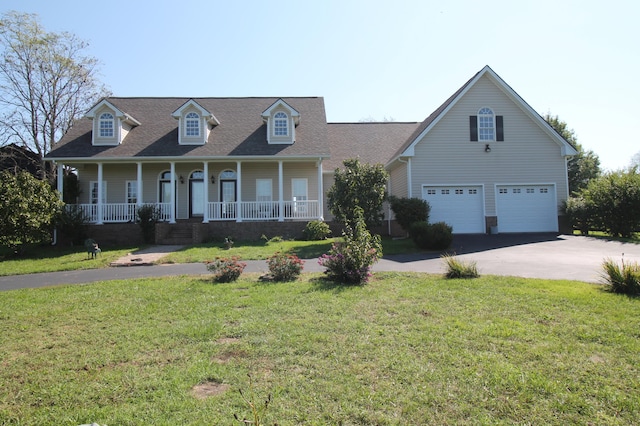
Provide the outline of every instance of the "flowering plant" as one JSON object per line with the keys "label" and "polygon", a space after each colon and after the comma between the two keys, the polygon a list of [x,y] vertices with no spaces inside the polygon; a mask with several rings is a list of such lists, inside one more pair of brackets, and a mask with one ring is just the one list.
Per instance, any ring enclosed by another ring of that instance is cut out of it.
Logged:
{"label": "flowering plant", "polygon": [[223,283],[236,281],[242,273],[247,264],[243,262],[239,262],[236,257],[226,258],[220,258],[218,257],[214,260],[206,263],[208,270],[214,274],[214,281]]}
{"label": "flowering plant", "polygon": [[303,269],[304,261],[298,258],[298,256],[294,254],[288,254],[277,252],[275,254],[267,259],[267,262],[270,273],[274,281],[292,281],[297,279]]}
{"label": "flowering plant", "polygon": [[367,282],[371,276],[371,267],[376,262],[382,254],[382,249],[381,240],[379,235],[373,235],[367,230],[361,212],[358,216],[359,207],[356,211],[356,219],[354,228],[348,225],[343,233],[344,243],[334,243],[329,253],[321,256],[318,261],[320,265],[326,268],[325,274],[331,279],[338,282],[350,284],[363,284]]}

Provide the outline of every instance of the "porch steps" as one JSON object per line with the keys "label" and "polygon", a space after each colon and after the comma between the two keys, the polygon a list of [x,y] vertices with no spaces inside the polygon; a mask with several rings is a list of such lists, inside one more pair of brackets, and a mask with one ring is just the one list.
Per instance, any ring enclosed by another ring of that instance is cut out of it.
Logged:
{"label": "porch steps", "polygon": [[193,243],[193,225],[190,223],[177,223],[170,226],[167,234],[160,238],[156,243],[166,245],[188,245]]}

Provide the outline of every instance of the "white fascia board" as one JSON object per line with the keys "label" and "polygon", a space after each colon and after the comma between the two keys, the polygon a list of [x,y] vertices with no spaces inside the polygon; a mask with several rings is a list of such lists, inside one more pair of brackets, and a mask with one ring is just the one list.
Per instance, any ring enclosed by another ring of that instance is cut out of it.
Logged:
{"label": "white fascia board", "polygon": [[300,113],[283,100],[280,98],[264,111],[263,111],[261,115],[265,121],[268,119],[274,109],[281,106],[285,108],[289,111],[291,115],[294,119],[294,124],[298,126],[300,118]]}
{"label": "white fascia board", "polygon": [[85,114],[85,118],[94,119],[97,111],[105,106],[114,112],[116,117],[120,119],[124,122],[133,126],[137,126],[141,124],[138,120],[116,107],[110,102],[106,99],[103,99],[95,105]]}
{"label": "white fascia board", "polygon": [[199,103],[192,99],[190,99],[171,114],[176,119],[180,118],[185,109],[192,107],[198,110],[201,116],[206,117],[209,121],[213,117],[218,125],[220,123],[215,118],[211,112],[202,107]]}

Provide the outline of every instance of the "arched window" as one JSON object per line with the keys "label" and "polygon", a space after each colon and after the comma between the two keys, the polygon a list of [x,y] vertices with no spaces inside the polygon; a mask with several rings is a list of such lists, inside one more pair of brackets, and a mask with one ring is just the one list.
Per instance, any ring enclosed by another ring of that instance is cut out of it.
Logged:
{"label": "arched window", "polygon": [[186,116],[185,120],[186,136],[191,137],[196,137],[200,136],[200,118],[198,114],[194,112],[189,112]]}
{"label": "arched window", "polygon": [[282,112],[277,112],[274,117],[274,136],[288,136],[288,117],[286,113]]}
{"label": "arched window", "polygon": [[495,124],[494,113],[490,108],[484,107],[478,113],[478,131],[479,141],[495,141]]}
{"label": "arched window", "polygon": [[99,133],[100,137],[105,138],[110,138],[114,136],[114,116],[110,113],[104,113],[100,115],[99,122]]}

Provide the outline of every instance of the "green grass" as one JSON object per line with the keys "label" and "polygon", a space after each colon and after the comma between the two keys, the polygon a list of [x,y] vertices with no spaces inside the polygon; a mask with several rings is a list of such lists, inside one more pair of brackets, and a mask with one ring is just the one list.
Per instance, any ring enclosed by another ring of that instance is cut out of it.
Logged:
{"label": "green grass", "polygon": [[[250,373],[257,403],[272,395],[265,424],[475,424],[635,424],[640,416],[640,314],[640,299],[617,295],[586,283],[485,276],[474,280],[451,280],[424,274],[378,273],[368,286],[341,287],[322,280],[320,274],[306,274],[296,283],[259,283],[257,275],[245,275],[235,284],[213,284],[206,275],[102,283],[0,292],[0,425],[75,425],[94,422],[112,425],[173,425],[234,424],[233,415],[250,417],[251,412],[237,390],[248,391]],[[194,386],[208,383],[228,386],[221,393],[205,398],[193,393]]]}
{"label": "green grass", "polygon": [[98,255],[96,259],[88,259],[87,253],[83,246],[61,248],[61,247],[40,246],[30,248],[24,255],[17,257],[5,250],[0,252],[0,276],[28,274],[34,273],[64,271],[91,269],[106,267],[112,262],[129,253],[138,250],[138,247],[103,248],[103,252]]}
{"label": "green grass", "polygon": [[[321,241],[309,241],[285,240],[277,242],[253,241],[237,241],[231,249],[224,249],[224,243],[219,242],[195,245],[186,247],[161,259],[161,263],[189,263],[202,262],[219,257],[228,257],[235,256],[243,260],[265,260],[276,252],[295,254],[302,259],[316,258],[329,251],[333,242],[341,240],[333,238]],[[418,251],[412,241],[408,239],[395,240],[390,238],[383,238],[383,253],[386,255]]]}
{"label": "green grass", "polygon": [[[599,239],[617,241],[627,243],[631,243],[640,244],[640,233],[633,234],[632,238],[615,237],[601,231],[595,231],[591,230],[593,231],[589,231],[588,237]],[[572,235],[582,235],[580,231],[574,230]]]}

